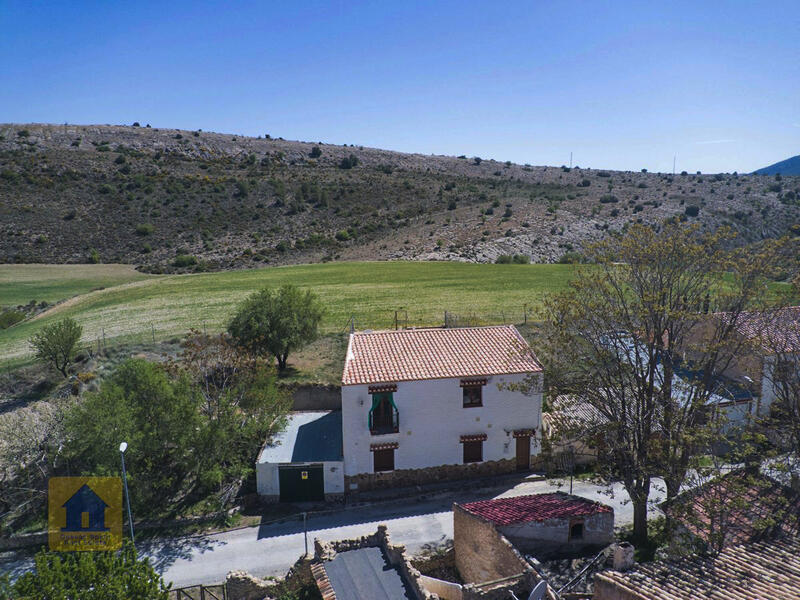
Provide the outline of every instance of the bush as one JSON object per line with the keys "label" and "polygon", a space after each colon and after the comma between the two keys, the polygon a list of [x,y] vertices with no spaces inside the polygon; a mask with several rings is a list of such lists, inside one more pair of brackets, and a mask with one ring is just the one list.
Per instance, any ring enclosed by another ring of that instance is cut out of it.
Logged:
{"label": "bush", "polygon": [[117,164],[121,164],[119,165],[126,163],[126,159],[124,155],[123,154],[119,154],[114,161],[116,165]]}
{"label": "bush", "polygon": [[579,183],[579,186],[584,187],[588,187],[591,185],[591,181],[589,179],[585,178]]}
{"label": "bush", "polygon": [[147,236],[153,234],[155,229],[153,225],[149,223],[143,223],[137,225],[135,231],[137,235],[142,236]]}
{"label": "bush", "polygon": [[335,235],[335,239],[342,242],[348,241],[352,238],[347,230],[339,230]]}
{"label": "bush", "polygon": [[451,200],[448,204],[447,210],[454,210],[457,208],[457,204],[455,200]]}
{"label": "bush", "polygon": [[91,248],[89,252],[89,256],[88,258],[90,263],[95,264],[99,264],[100,262],[100,254],[98,250],[94,248]]}
{"label": "bush", "polygon": [[21,321],[25,318],[25,313],[14,309],[8,309],[0,312],[0,330],[9,328],[10,327]]}
{"label": "bush", "polygon": [[[10,598],[47,598],[51,600],[66,600],[77,598],[84,600],[127,600],[133,598],[141,600],[169,600],[169,588],[147,559],[139,559],[132,543],[126,543],[120,551],[58,553],[42,549],[35,555],[35,570],[24,573],[12,586],[13,594]],[[1,592],[0,598],[7,598]]]}
{"label": "bush", "polygon": [[28,130],[26,129],[22,129],[24,130],[20,130],[17,134],[17,136],[21,138],[25,138],[29,137],[30,134]]}
{"label": "bush", "polygon": [[698,206],[694,205],[689,205],[685,207],[685,211],[684,212],[686,216],[691,217],[697,217],[699,213],[700,209]]}
{"label": "bush", "polygon": [[515,254],[513,257],[513,263],[516,264],[529,264],[530,262],[530,257],[526,255],[520,254]]}
{"label": "bush", "polygon": [[600,202],[605,204],[608,203],[617,203],[619,199],[615,196],[611,194],[606,194],[600,197]]}
{"label": "bush", "polygon": [[101,194],[105,195],[110,194],[113,190],[113,189],[110,185],[106,184],[99,185],[98,192]]}
{"label": "bush", "polygon": [[344,169],[350,169],[358,165],[359,161],[357,157],[353,154],[350,154],[349,156],[342,159],[339,164],[339,168]]}
{"label": "bush", "polygon": [[196,265],[198,262],[196,257],[192,255],[186,254],[178,254],[172,262],[172,266],[179,268],[184,268]]}
{"label": "bush", "polygon": [[503,255],[499,255],[495,261],[496,264],[512,264],[513,260],[513,256],[508,254],[501,254]]}
{"label": "bush", "polygon": [[322,154],[321,150],[317,145],[313,146],[309,154],[310,158],[316,158],[320,157]]}
{"label": "bush", "polygon": [[508,209],[507,207],[503,215],[504,218],[510,218],[513,214],[513,212],[511,208],[509,207]]}
{"label": "bush", "polygon": [[483,160],[479,157],[477,156],[472,158],[475,165],[480,165],[482,161]]}

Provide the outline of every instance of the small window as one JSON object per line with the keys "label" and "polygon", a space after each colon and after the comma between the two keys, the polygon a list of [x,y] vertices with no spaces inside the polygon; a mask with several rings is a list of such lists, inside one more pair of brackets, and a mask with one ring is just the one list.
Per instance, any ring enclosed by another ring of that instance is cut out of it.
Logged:
{"label": "small window", "polygon": [[580,522],[570,524],[569,537],[569,541],[575,540],[579,540],[583,539],[583,524],[584,523]]}
{"label": "small window", "polygon": [[463,407],[478,407],[482,406],[482,385],[470,385],[462,387],[463,393]]}
{"label": "small window", "polygon": [[468,441],[462,443],[463,447],[463,453],[464,463],[482,462],[482,441]]}
{"label": "small window", "polygon": [[394,449],[373,450],[374,464],[374,472],[394,471]]}

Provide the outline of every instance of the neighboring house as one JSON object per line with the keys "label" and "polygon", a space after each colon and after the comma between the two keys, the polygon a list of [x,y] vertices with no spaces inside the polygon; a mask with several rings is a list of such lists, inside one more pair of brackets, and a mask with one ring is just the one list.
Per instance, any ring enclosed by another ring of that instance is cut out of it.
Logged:
{"label": "neighboring house", "polygon": [[739,599],[745,600],[768,599],[787,599],[800,597],[800,539],[792,537],[783,539],[728,547],[715,557],[697,555],[671,561],[660,561],[639,565],[625,572],[610,570],[596,574],[594,581],[594,600],[690,600],[705,598],[720,600]]}
{"label": "neighboring house", "polygon": [[317,411],[313,412],[297,412],[289,415],[286,428],[262,449],[256,464],[257,491],[265,501],[276,501],[293,502],[330,500],[343,497],[344,489],[344,476],[342,448],[342,411]]}
{"label": "neighboring house", "polygon": [[345,484],[347,492],[399,485],[414,485],[428,482],[529,469],[531,458],[539,452],[538,436],[541,423],[542,369],[525,340],[513,326],[492,326],[488,327],[361,332],[351,333],[342,380],[342,415]]}
{"label": "neighboring house", "polygon": [[748,473],[744,468],[710,480],[695,488],[684,492],[668,506],[661,506],[664,513],[675,518],[681,529],[693,537],[717,547],[724,547],[790,535],[796,536],[800,534],[800,492],[785,485],[762,472]]}
{"label": "neighboring house", "polygon": [[754,390],[754,397],[747,409],[751,415],[765,415],[776,396],[776,381],[784,377],[797,377],[798,364],[800,357],[800,305],[772,311],[742,313],[737,321],[737,333],[752,346],[752,351],[748,356],[732,365],[727,374],[741,384]]}
{"label": "neighboring house", "polygon": [[614,511],[609,506],[580,497],[560,492],[503,498],[453,505],[454,519],[454,544],[456,567],[467,581],[492,575],[482,567],[487,561],[498,560],[487,556],[486,549],[498,534],[508,540],[518,552],[541,559],[574,556],[601,549],[614,541]]}
{"label": "neighboring house", "polygon": [[607,419],[589,403],[574,397],[561,395],[551,400],[548,412],[543,413],[542,420],[543,454],[538,458],[552,461],[557,464],[550,465],[558,471],[558,456],[568,455],[575,466],[593,464],[597,462],[599,448],[602,444],[602,438],[597,431],[600,426],[607,423]]}

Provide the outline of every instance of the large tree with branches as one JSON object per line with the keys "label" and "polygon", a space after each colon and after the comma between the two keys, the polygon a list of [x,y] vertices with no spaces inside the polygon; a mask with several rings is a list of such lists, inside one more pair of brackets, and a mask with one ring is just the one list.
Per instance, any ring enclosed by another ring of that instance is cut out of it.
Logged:
{"label": "large tree with branches", "polygon": [[758,249],[733,249],[731,232],[701,233],[698,229],[671,222],[659,228],[638,224],[589,248],[587,254],[594,265],[582,268],[566,290],[550,297],[546,302],[541,352],[551,393],[572,395],[591,405],[605,422],[602,432],[611,474],[622,480],[634,507],[634,538],[640,542],[647,541],[647,510],[652,478],[662,476],[666,482],[668,500],[677,496],[693,458],[704,443],[708,399],[717,392],[720,379],[739,358],[751,352],[749,341],[736,333],[741,314],[774,301],[767,284],[777,273],[780,242],[767,242]]}

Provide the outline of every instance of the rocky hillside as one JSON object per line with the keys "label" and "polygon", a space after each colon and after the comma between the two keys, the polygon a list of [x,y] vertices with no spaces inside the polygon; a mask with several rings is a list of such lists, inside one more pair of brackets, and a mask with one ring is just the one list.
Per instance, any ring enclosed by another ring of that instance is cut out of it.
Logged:
{"label": "rocky hillside", "polygon": [[585,244],[636,221],[659,223],[671,217],[700,222],[704,228],[732,225],[745,243],[783,234],[800,221],[800,178],[733,175],[664,174],[520,165],[473,157],[426,156],[359,147],[134,126],[0,125],[0,262],[124,262],[140,265],[147,270],[189,270],[351,259],[395,259],[493,261],[500,255],[523,254],[536,263],[573,259]]}

